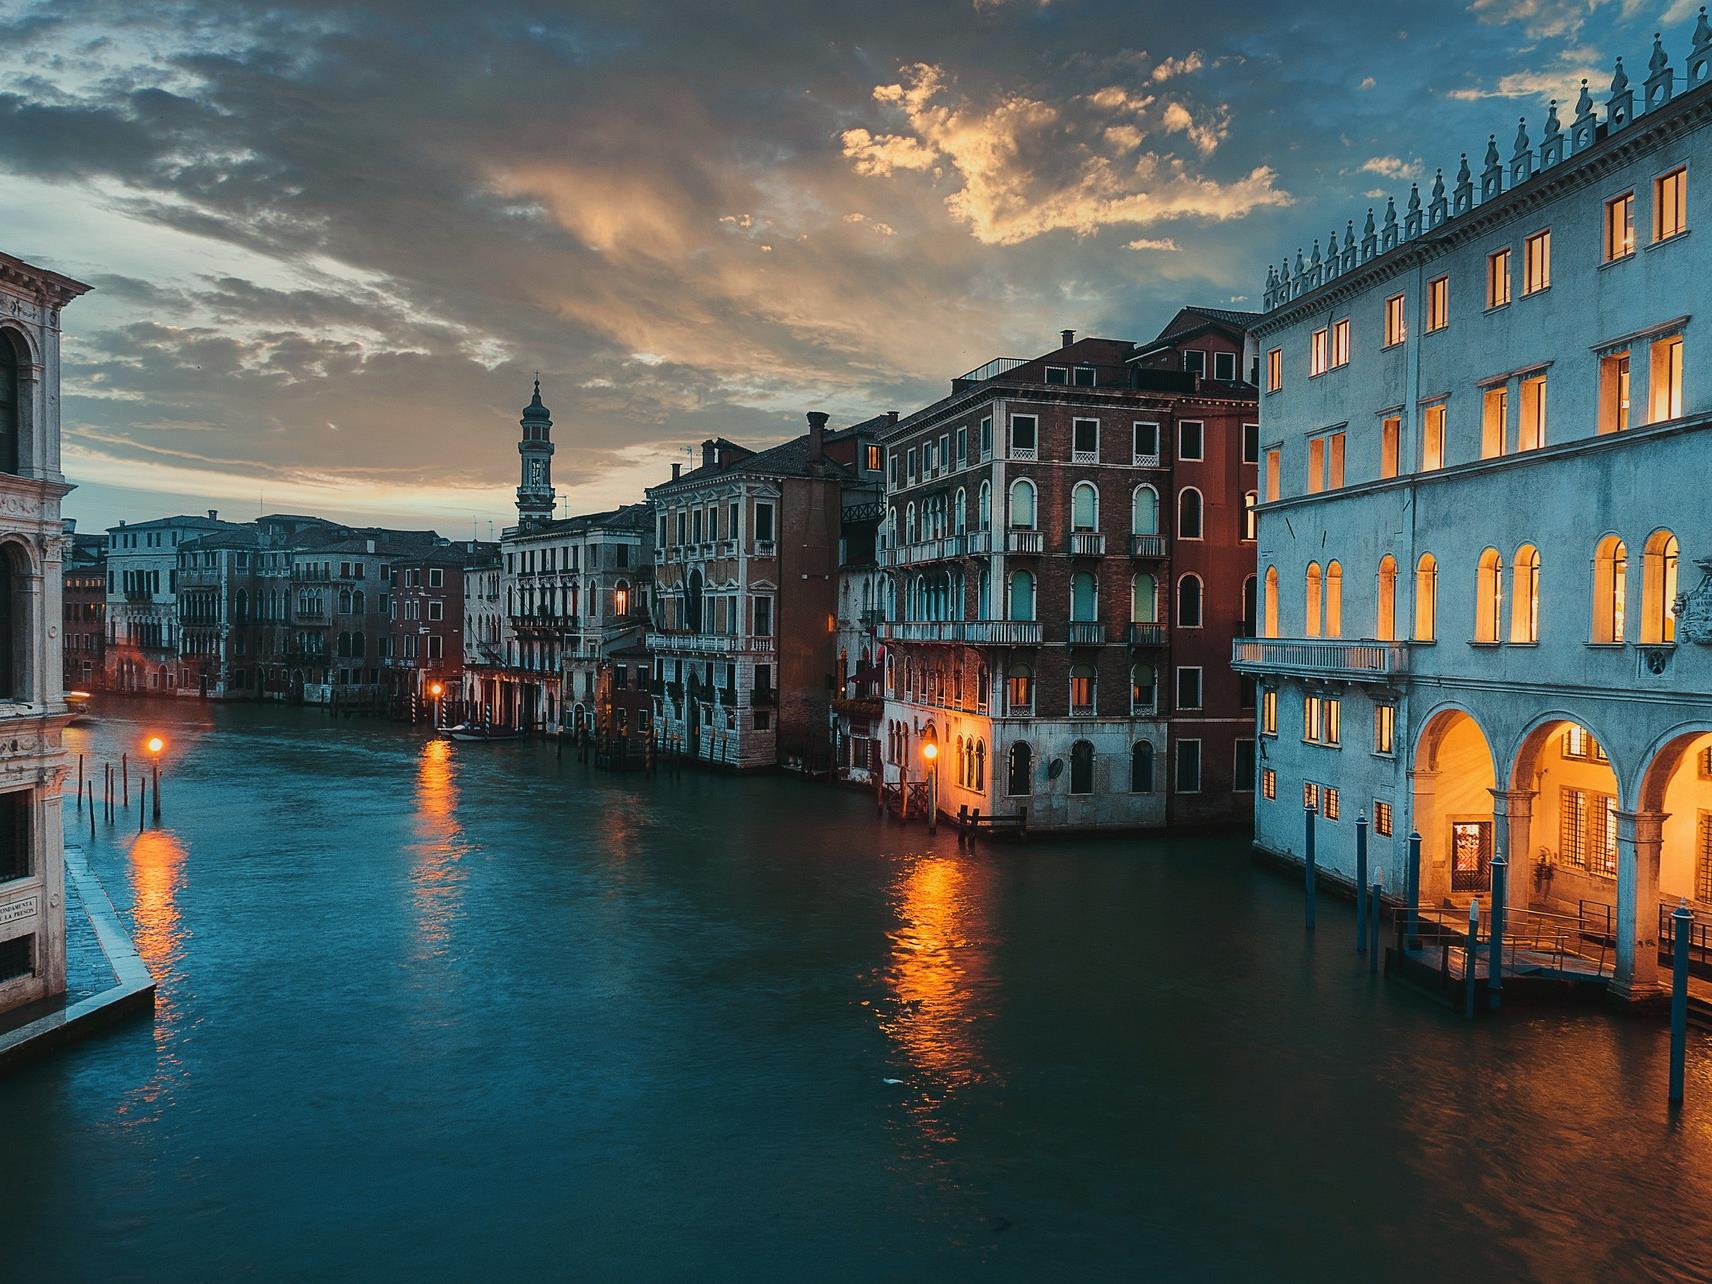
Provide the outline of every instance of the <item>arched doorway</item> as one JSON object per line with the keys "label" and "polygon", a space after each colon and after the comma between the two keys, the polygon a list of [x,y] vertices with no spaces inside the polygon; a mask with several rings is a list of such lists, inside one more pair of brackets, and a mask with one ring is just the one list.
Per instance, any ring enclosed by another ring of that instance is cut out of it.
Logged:
{"label": "arched doorway", "polygon": [[1501,799],[1503,839],[1512,868],[1510,887],[1513,902],[1581,914],[1585,904],[1604,905],[1614,913],[1617,900],[1619,779],[1600,739],[1585,723],[1557,716],[1543,721],[1525,735],[1509,773],[1508,790]]}
{"label": "arched doorway", "polygon": [[1432,715],[1424,726],[1412,761],[1413,822],[1422,839],[1420,898],[1422,905],[1436,905],[1490,892],[1490,862],[1495,849],[1493,790],[1495,783],[1493,757],[1487,737],[1473,717],[1461,709],[1445,708]]}
{"label": "arched doorway", "polygon": [[1028,796],[1031,792],[1032,750],[1026,742],[1019,741],[1012,744],[1009,750],[1006,793],[1011,796]]}

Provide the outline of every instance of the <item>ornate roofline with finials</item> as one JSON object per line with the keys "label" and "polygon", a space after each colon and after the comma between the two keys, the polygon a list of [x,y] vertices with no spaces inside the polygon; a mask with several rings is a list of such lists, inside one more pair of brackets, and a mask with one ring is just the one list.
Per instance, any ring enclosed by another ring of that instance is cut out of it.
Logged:
{"label": "ornate roofline with finials", "polygon": [[1412,184],[1406,211],[1399,221],[1394,198],[1387,198],[1383,219],[1377,223],[1371,206],[1359,239],[1350,219],[1340,241],[1334,225],[1324,256],[1317,239],[1308,258],[1298,247],[1293,271],[1288,261],[1269,267],[1263,297],[1265,317],[1254,329],[1268,333],[1345,294],[1352,295],[1417,259],[1435,256],[1452,244],[1482,233],[1503,219],[1593,181],[1656,142],[1692,130],[1712,116],[1712,24],[1701,6],[1680,94],[1660,35],[1656,33],[1639,111],[1634,89],[1618,57],[1601,121],[1584,78],[1574,117],[1566,133],[1559,121],[1556,99],[1551,102],[1540,143],[1536,149],[1521,118],[1508,165],[1501,161],[1496,136],[1490,134],[1477,189],[1465,152],[1448,196],[1442,169],[1437,172],[1425,206],[1417,183]]}

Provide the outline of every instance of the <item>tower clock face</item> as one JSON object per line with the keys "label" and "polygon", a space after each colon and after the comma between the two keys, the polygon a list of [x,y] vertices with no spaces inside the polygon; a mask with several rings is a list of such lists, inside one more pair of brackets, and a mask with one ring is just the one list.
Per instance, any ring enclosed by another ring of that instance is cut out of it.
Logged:
{"label": "tower clock face", "polygon": [[538,459],[529,461],[528,470],[528,480],[533,485],[539,485],[544,481],[545,467],[544,461]]}

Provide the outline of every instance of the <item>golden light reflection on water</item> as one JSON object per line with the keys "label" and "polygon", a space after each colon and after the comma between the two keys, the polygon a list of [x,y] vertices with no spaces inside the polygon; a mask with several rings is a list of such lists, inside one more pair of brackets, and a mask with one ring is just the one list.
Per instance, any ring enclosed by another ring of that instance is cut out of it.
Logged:
{"label": "golden light reflection on water", "polygon": [[956,857],[923,856],[899,879],[896,896],[899,926],[889,934],[892,958],[885,977],[891,1001],[881,1008],[881,1027],[912,1066],[911,1088],[917,1093],[909,1109],[913,1120],[930,1141],[954,1142],[949,1105],[955,1096],[992,1075],[980,1044],[980,1023],[990,1015],[986,1000],[991,984],[986,922],[988,888],[985,868]]}
{"label": "golden light reflection on water", "polygon": [[[157,983],[153,1030],[157,1053],[157,1072],[131,1094],[119,1113],[132,1116],[139,1108],[155,1106],[162,1098],[169,1082],[179,1074],[180,1062],[174,1046],[184,1017],[178,992],[184,975],[181,969],[188,935],[177,902],[185,880],[186,850],[173,830],[151,829],[136,835],[128,852],[132,888],[131,935],[135,949]],[[148,1109],[145,1119],[156,1113]]]}
{"label": "golden light reflection on water", "polygon": [[420,947],[424,955],[444,954],[451,938],[451,928],[460,906],[465,875],[460,864],[466,848],[456,814],[458,798],[452,742],[439,738],[425,742],[419,755],[416,788],[416,804],[418,837],[410,879]]}

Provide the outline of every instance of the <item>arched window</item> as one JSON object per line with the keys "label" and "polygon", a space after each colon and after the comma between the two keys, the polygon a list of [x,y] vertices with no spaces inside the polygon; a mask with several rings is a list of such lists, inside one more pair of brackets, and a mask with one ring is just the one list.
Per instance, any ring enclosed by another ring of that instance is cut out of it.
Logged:
{"label": "arched window", "polygon": [[631,606],[631,587],[627,579],[619,579],[615,586],[613,596],[613,613],[615,617],[626,617],[630,614]]}
{"label": "arched window", "polygon": [[1252,541],[1257,538],[1257,515],[1256,511],[1257,493],[1252,491],[1244,493],[1244,517],[1243,540]]}
{"label": "arched window", "polygon": [[1321,616],[1323,592],[1322,572],[1318,562],[1310,562],[1305,573],[1305,636],[1312,638],[1321,636]]}
{"label": "arched window", "polygon": [[967,497],[966,490],[960,487],[955,494],[954,529],[956,534],[964,534],[967,528]]}
{"label": "arched window", "polygon": [[1132,580],[1132,621],[1139,623],[1150,623],[1157,621],[1157,585],[1153,575],[1146,572],[1136,573]]}
{"label": "arched window", "polygon": [[236,621],[243,622],[247,620],[249,603],[247,591],[241,588],[235,593],[234,606],[234,617]]}
{"label": "arched window", "polygon": [[1183,490],[1179,495],[1177,533],[1179,538],[1199,540],[1203,537],[1203,501],[1201,493],[1196,488],[1190,487]]}
{"label": "arched window", "polygon": [[898,511],[894,505],[889,511],[888,532],[888,537],[892,546],[898,546],[903,543]]}
{"label": "arched window", "polygon": [[1094,783],[1094,750],[1090,741],[1078,740],[1073,743],[1070,756],[1070,793],[1074,795],[1086,795],[1093,793]]}
{"label": "arched window", "polygon": [[1325,576],[1325,636],[1332,638],[1341,637],[1341,594],[1342,572],[1340,563],[1334,560],[1327,565]]}
{"label": "arched window", "polygon": [[1381,559],[1377,580],[1377,604],[1375,638],[1384,641],[1391,641],[1396,639],[1396,604],[1397,566],[1394,558],[1388,554]]}
{"label": "arched window", "polygon": [[1017,570],[1011,575],[1009,601],[1009,620],[1032,621],[1035,617],[1035,583],[1033,573],[1027,570]]}
{"label": "arched window", "polygon": [[1032,671],[1026,662],[1017,661],[1009,668],[1006,679],[1006,696],[1007,712],[1014,714],[1021,713],[1026,714],[1032,710]]}
{"label": "arched window", "polygon": [[1436,560],[1431,553],[1422,555],[1417,564],[1415,575],[1414,606],[1414,640],[1421,642],[1434,642],[1436,627],[1437,573]]}
{"label": "arched window", "polygon": [[1197,575],[1187,574],[1180,578],[1177,586],[1176,625],[1183,628],[1197,628],[1202,626],[1203,604],[1203,583]]}
{"label": "arched window", "polygon": [[905,543],[912,544],[917,541],[917,517],[915,504],[911,502],[906,506],[905,527]]}
{"label": "arched window", "polygon": [[1017,742],[1010,747],[1007,780],[1007,794],[1011,796],[1028,796],[1031,792],[1032,754],[1029,745],[1023,742]]}
{"label": "arched window", "polygon": [[989,566],[984,561],[979,569],[976,611],[976,618],[984,620],[993,618],[991,608],[991,575]]}
{"label": "arched window", "polygon": [[977,529],[983,531],[990,529],[991,519],[991,483],[983,480],[979,492],[977,518]]}
{"label": "arched window", "polygon": [[1036,495],[1034,484],[1025,478],[1015,481],[1010,489],[1009,524],[1012,528],[1032,529],[1035,525],[1036,513],[1035,499]]}
{"label": "arched window", "polygon": [[20,353],[17,339],[9,333],[0,332],[0,472],[16,474],[20,466],[20,444],[22,436],[24,383],[22,372],[27,363],[25,355]]}
{"label": "arched window", "polygon": [[1139,661],[1132,665],[1131,676],[1132,702],[1132,713],[1153,712],[1156,701],[1156,677],[1153,665],[1143,661]]}
{"label": "arched window", "polygon": [[1251,638],[1255,636],[1258,601],[1257,603],[1258,583],[1256,576],[1245,577],[1242,594],[1242,612],[1240,624],[1240,637]]}
{"label": "arched window", "polygon": [[364,592],[361,589],[352,591],[352,611],[356,614],[361,614],[365,613],[366,605],[366,600]]}
{"label": "arched window", "polygon": [[1098,491],[1091,482],[1080,482],[1074,488],[1072,494],[1072,526],[1075,531],[1086,532],[1096,530],[1098,525]]}
{"label": "arched window", "polygon": [[1132,497],[1132,533],[1140,535],[1154,535],[1159,533],[1159,500],[1157,492],[1152,486],[1144,483],[1136,487]]}
{"label": "arched window", "polygon": [[1643,611],[1641,625],[1641,639],[1642,643],[1669,644],[1675,641],[1675,602],[1678,590],[1679,542],[1669,530],[1659,530],[1649,536],[1643,555]]}
{"label": "arched window", "polygon": [[352,613],[352,592],[348,589],[341,589],[338,595],[338,612],[343,615],[348,615]]}
{"label": "arched window", "polygon": [[1153,764],[1154,754],[1152,744],[1146,740],[1139,740],[1132,746],[1131,757],[1131,793],[1153,793]]}
{"label": "arched window", "polygon": [[692,570],[687,583],[684,610],[685,625],[688,632],[697,633],[702,632],[703,603],[703,580],[700,570]]}
{"label": "arched window", "polygon": [[1541,563],[1538,549],[1530,544],[1524,544],[1518,549],[1513,563],[1511,613],[1509,640],[1514,643],[1537,643],[1539,639],[1539,594]]}
{"label": "arched window", "polygon": [[1263,636],[1275,639],[1279,634],[1279,577],[1275,566],[1269,566],[1265,574],[1264,586],[1264,611]]}
{"label": "arched window", "polygon": [[984,741],[977,741],[974,753],[972,787],[978,792],[984,792],[985,786],[985,750]]}
{"label": "arched window", "polygon": [[1593,572],[1593,641],[1597,643],[1620,643],[1625,640],[1626,576],[1627,556],[1625,543],[1615,535],[1606,535],[1596,547]]}
{"label": "arched window", "polygon": [[1073,575],[1071,589],[1071,620],[1079,622],[1090,622],[1097,619],[1097,582],[1092,572],[1080,571]]}
{"label": "arched window", "polygon": [[1500,640],[1500,621],[1502,617],[1502,576],[1501,557],[1497,550],[1489,547],[1481,553],[1477,567],[1477,595],[1475,617],[1475,640],[1481,642],[1496,642]]}

